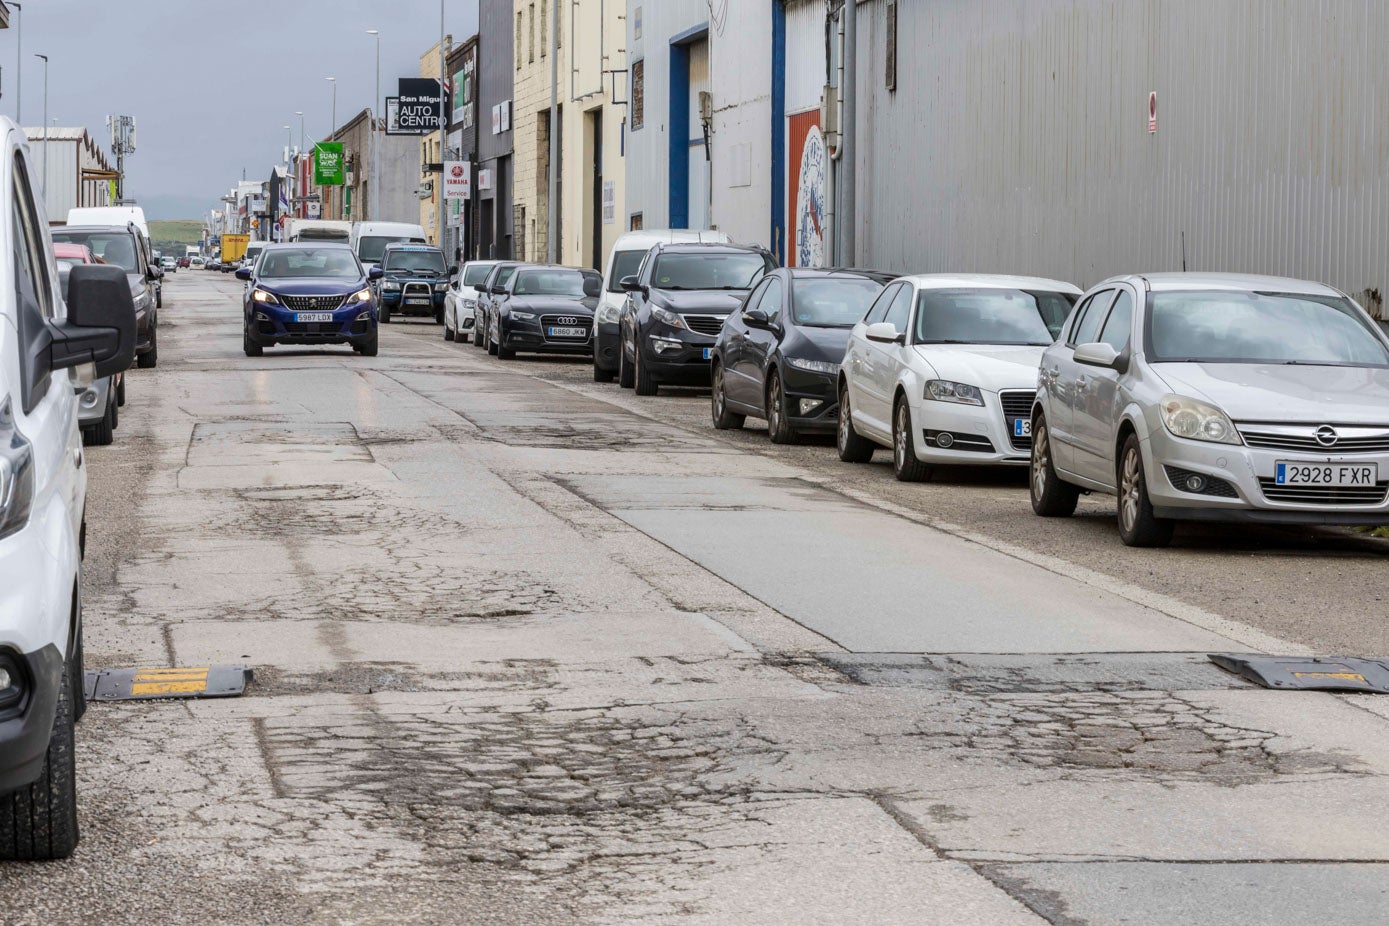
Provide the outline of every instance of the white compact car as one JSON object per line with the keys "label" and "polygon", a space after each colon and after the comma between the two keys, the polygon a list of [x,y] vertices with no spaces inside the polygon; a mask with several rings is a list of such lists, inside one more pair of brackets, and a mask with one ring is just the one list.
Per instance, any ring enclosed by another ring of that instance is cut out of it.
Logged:
{"label": "white compact car", "polygon": [[124,269],[115,265],[82,265],[71,268],[65,306],[41,200],[34,195],[24,133],[10,121],[0,117],[0,204],[12,214],[0,225],[0,248],[13,257],[10,281],[0,291],[0,859],[49,859],[69,856],[78,841],[73,727],[83,708],[80,588],[86,485],[85,457],[79,433],[74,371],[99,378],[125,370],[134,357],[136,327],[134,303]]}
{"label": "white compact car", "polygon": [[444,339],[450,341],[463,341],[474,337],[474,343],[479,343],[476,334],[477,306],[478,294],[474,287],[485,280],[489,272],[498,262],[493,260],[467,261],[454,275],[445,294],[444,313]]}
{"label": "white compact car", "polygon": [[838,452],[844,462],[868,462],[879,445],[893,449],[895,475],[902,481],[928,480],[935,465],[1028,464],[1031,447],[1030,417],[1042,352],[1053,342],[1081,291],[1072,284],[1049,279],[988,275],[926,275],[901,278],[890,283],[851,333],[839,377]]}

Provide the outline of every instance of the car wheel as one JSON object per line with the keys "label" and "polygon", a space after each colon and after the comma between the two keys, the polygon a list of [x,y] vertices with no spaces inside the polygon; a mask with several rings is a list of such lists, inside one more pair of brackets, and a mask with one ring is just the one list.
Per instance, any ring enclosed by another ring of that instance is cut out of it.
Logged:
{"label": "car wheel", "polygon": [[639,347],[634,347],[634,353],[633,372],[634,388],[637,395],[642,396],[658,396],[659,388],[642,361]]}
{"label": "car wheel", "polygon": [[109,402],[101,421],[93,425],[88,426],[82,429],[83,444],[87,446],[108,446],[114,442],[113,404]]}
{"label": "car wheel", "polygon": [[108,410],[111,422],[112,431],[119,428],[119,406],[113,391],[109,394],[108,403]]}
{"label": "car wheel", "polygon": [[497,345],[493,338],[491,329],[489,325],[485,338],[487,354],[494,356],[497,356]]}
{"label": "car wheel", "polygon": [[248,332],[243,332],[243,344],[244,352],[247,357],[258,357],[263,356],[264,349],[263,346],[253,341],[250,337]]}
{"label": "car wheel", "polygon": [[1157,518],[1154,514],[1144,475],[1139,441],[1136,435],[1130,434],[1125,441],[1120,456],[1118,479],[1119,489],[1117,504],[1120,536],[1125,545],[1137,547],[1162,547],[1169,544],[1173,536],[1174,524],[1171,520]]}
{"label": "car wheel", "polygon": [[42,773],[35,782],[0,797],[0,860],[49,860],[66,858],[71,855],[79,840],[75,775],[73,667],[67,664],[60,683],[54,725],[47,749]]}
{"label": "car wheel", "polygon": [[373,357],[378,356],[379,346],[379,336],[375,336],[368,340],[362,343],[358,352],[364,356]]}
{"label": "car wheel", "polygon": [[726,401],[724,375],[724,369],[721,363],[716,363],[713,368],[712,375],[711,406],[713,424],[716,429],[723,430],[737,429],[742,428],[745,422],[745,416],[729,411]]}
{"label": "car wheel", "polygon": [[630,389],[634,387],[634,377],[632,367],[627,359],[625,342],[619,340],[619,360],[618,383],[621,388]]}
{"label": "car wheel", "polygon": [[475,317],[474,326],[472,334],[472,342],[475,347],[482,347],[484,344],[483,332],[480,324],[482,319]]}
{"label": "car wheel", "polygon": [[390,310],[382,306],[379,312],[379,322],[383,324],[390,323],[391,319],[391,315]]}
{"label": "car wheel", "polygon": [[78,616],[76,637],[74,642],[73,653],[69,663],[70,667],[69,671],[74,723],[81,721],[86,712],[87,706],[85,691],[85,663],[83,641],[83,629],[80,617],[80,601],[77,607]]}
{"label": "car wheel", "polygon": [[614,373],[600,366],[595,357],[593,364],[593,380],[597,383],[611,383],[614,379]]}
{"label": "car wheel", "polygon": [[161,290],[157,290],[155,294],[156,308],[162,308],[162,288]]}
{"label": "car wheel", "polygon": [[449,327],[446,319],[444,322],[444,329],[443,334],[444,340],[452,342],[456,340],[456,334],[455,330]]}
{"label": "car wheel", "polygon": [[796,442],[798,435],[790,424],[786,410],[785,391],[778,372],[774,370],[769,377],[765,402],[768,426],[768,435],[772,442],[778,444],[790,444]]}
{"label": "car wheel", "polygon": [[841,385],[839,392],[839,416],[836,434],[836,441],[839,458],[844,462],[853,463],[865,463],[870,461],[877,445],[859,435],[853,427],[848,389],[846,385]]}
{"label": "car wheel", "polygon": [[155,368],[157,365],[157,332],[153,327],[151,330],[151,346],[147,352],[137,355],[137,367],[144,369]]}
{"label": "car wheel", "polygon": [[913,437],[910,408],[905,398],[899,398],[894,411],[893,439],[894,471],[897,480],[907,482],[927,481],[932,475],[933,467],[920,461],[916,454]]}
{"label": "car wheel", "polygon": [[495,345],[495,353],[498,359],[505,360],[513,359],[515,356],[515,351],[505,347],[503,343],[504,335],[500,326],[500,322],[498,320]]}
{"label": "car wheel", "polygon": [[126,403],[126,379],[123,374],[116,389],[117,399],[117,404],[123,407]]}
{"label": "car wheel", "polygon": [[1064,482],[1057,476],[1051,456],[1049,430],[1044,417],[1039,413],[1032,422],[1032,444],[1030,489],[1031,503],[1035,514],[1044,517],[1069,517],[1075,512],[1080,494],[1079,488]]}

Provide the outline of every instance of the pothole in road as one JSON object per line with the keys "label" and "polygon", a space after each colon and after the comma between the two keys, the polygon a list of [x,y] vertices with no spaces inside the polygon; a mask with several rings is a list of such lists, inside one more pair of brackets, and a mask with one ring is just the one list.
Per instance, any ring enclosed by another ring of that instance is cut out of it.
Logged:
{"label": "pothole in road", "polygon": [[492,670],[475,669],[464,672],[421,672],[412,665],[389,663],[348,663],[322,672],[298,672],[275,667],[257,668],[253,692],[258,696],[276,696],[310,694],[371,694],[385,692],[465,691],[470,693],[521,692],[540,692],[554,689],[558,682],[552,660],[507,660]]}

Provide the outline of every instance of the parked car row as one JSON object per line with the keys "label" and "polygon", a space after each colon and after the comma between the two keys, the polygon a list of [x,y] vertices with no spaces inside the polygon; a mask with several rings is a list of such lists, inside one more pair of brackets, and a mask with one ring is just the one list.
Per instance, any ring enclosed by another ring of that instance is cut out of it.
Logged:
{"label": "parked car row", "polygon": [[1389,336],[1352,298],[1326,285],[1282,278],[1192,273],[1130,275],[1110,278],[1086,291],[1064,281],[1015,276],[966,274],[893,275],[870,270],[777,268],[767,251],[709,239],[715,232],[642,232],[620,239],[595,293],[590,272],[491,260],[466,264],[444,298],[444,337],[471,341],[504,359],[519,351],[563,350],[591,355],[595,379],[654,396],[664,386],[709,386],[714,428],[738,428],[750,417],[767,420],[770,440],[785,444],[809,433],[834,433],[839,459],[859,464],[888,449],[899,480],[926,481],[951,466],[1029,467],[1031,504],[1039,517],[1070,516],[1083,493],[1115,495],[1120,538],[1131,546],[1165,546],[1179,521],[1389,525]]}

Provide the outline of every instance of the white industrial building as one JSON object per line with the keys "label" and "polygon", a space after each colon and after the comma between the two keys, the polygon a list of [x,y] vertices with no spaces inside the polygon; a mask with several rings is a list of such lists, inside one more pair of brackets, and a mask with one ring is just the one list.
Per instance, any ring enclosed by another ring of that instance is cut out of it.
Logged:
{"label": "white industrial building", "polygon": [[47,143],[43,127],[28,127],[23,130],[27,136],[33,181],[43,191],[47,216],[52,223],[64,223],[70,208],[111,205],[115,202],[114,185],[116,174],[107,160],[105,152],[83,127],[52,127],[47,130]]}

